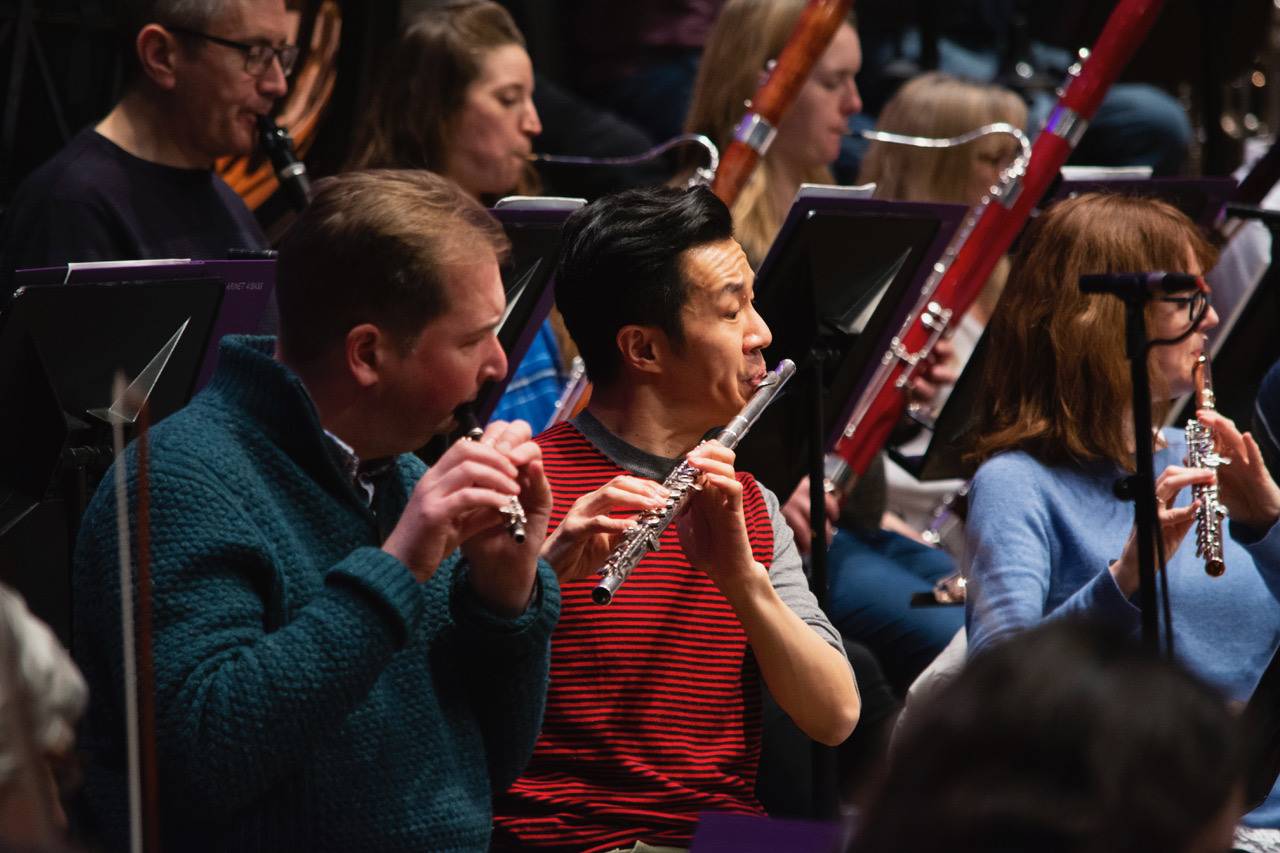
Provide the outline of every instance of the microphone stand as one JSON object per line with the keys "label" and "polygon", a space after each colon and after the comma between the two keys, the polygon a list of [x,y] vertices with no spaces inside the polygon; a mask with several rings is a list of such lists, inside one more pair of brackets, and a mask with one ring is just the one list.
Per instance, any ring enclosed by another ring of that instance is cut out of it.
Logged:
{"label": "microphone stand", "polygon": [[1130,362],[1135,446],[1135,473],[1125,478],[1125,494],[1135,503],[1135,524],[1138,535],[1139,590],[1143,642],[1153,649],[1158,649],[1158,621],[1155,582],[1156,560],[1154,548],[1154,538],[1157,532],[1157,507],[1154,489],[1151,394],[1147,366],[1148,345],[1144,314],[1144,307],[1150,296],[1145,288],[1138,286],[1116,286],[1104,288],[1097,285],[1088,285],[1082,278],[1081,289],[1086,292],[1107,292],[1120,298],[1125,306],[1125,341],[1126,355]]}

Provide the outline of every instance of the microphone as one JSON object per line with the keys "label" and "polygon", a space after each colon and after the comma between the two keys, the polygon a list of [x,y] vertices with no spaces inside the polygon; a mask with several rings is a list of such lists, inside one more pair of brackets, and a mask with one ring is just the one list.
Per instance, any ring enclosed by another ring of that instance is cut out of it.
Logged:
{"label": "microphone", "polygon": [[1193,289],[1203,289],[1202,277],[1184,273],[1157,272],[1092,274],[1080,276],[1080,290],[1085,293],[1106,293],[1126,298],[1136,297],[1144,299],[1163,294],[1171,294]]}
{"label": "microphone", "polygon": [[272,164],[281,187],[287,192],[295,210],[302,211],[310,200],[310,183],[305,164],[298,160],[294,152],[294,141],[285,129],[277,125],[269,115],[258,115],[257,124],[264,149]]}
{"label": "microphone", "polygon": [[1122,501],[1133,501],[1135,484],[1133,475],[1128,475],[1117,479],[1113,482],[1112,489],[1113,495],[1118,499]]}

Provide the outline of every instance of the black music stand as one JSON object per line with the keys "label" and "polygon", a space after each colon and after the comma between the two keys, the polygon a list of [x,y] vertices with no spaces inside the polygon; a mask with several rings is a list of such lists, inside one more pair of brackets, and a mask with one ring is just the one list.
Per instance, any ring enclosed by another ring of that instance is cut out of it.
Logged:
{"label": "black music stand", "polygon": [[209,381],[215,368],[221,338],[230,334],[253,334],[258,330],[276,281],[276,260],[239,260],[163,260],[78,263],[56,267],[17,271],[14,281],[17,286],[57,284],[85,284],[135,281],[174,282],[221,280],[224,284],[224,295],[210,334],[208,345],[191,393],[198,391]]}
{"label": "black music stand", "polygon": [[[960,226],[967,210],[965,206],[799,195],[756,278],[756,306],[773,332],[773,342],[764,354],[768,365],[787,357],[821,380],[819,428],[823,453],[833,447],[850,416],[852,401],[868,380],[870,365],[883,354],[913,305],[931,271]],[[812,406],[795,403],[805,386],[817,387],[815,380],[798,377],[781,394],[788,404],[776,399],[737,448],[738,464],[785,498],[810,469],[810,435],[813,425]],[[820,373],[813,369],[820,359]]]}
{"label": "black music stand", "polygon": [[494,411],[516,367],[524,357],[554,304],[554,290],[551,283],[560,248],[561,230],[567,217],[585,204],[585,199],[522,197],[512,197],[500,200],[492,212],[502,224],[512,243],[512,264],[503,267],[502,276],[508,306],[497,335],[509,362],[508,376],[481,388],[472,409],[480,423],[486,422]]}
{"label": "black music stand", "polygon": [[[880,201],[819,187],[798,196],[758,274],[755,287],[756,305],[774,335],[764,357],[770,366],[790,357],[800,368],[799,375],[780,393],[737,447],[737,468],[751,472],[785,501],[806,471],[810,473],[814,531],[824,530],[823,456],[835,443],[848,419],[850,401],[867,380],[868,366],[880,356],[910,310],[925,280],[953,237],[968,209],[962,206]],[[811,768],[813,817],[832,818],[837,810],[834,754],[829,748],[813,743]],[[821,534],[814,534],[809,582],[820,604],[827,602],[826,542]],[[787,743],[789,755],[802,755],[803,736],[788,724],[772,731],[768,737]],[[793,767],[787,776],[799,777]]]}
{"label": "black music stand", "polygon": [[896,463],[917,479],[924,482],[947,479],[970,479],[975,471],[974,466],[965,461],[965,456],[972,448],[973,438],[972,433],[977,421],[977,403],[987,346],[985,331],[976,344],[932,426],[932,436],[924,453],[917,457],[908,457],[893,449],[888,452]]}
{"label": "black music stand", "polygon": [[65,644],[70,641],[70,552],[81,515],[95,482],[112,458],[110,411],[132,421],[137,409],[113,399],[114,373],[119,369],[134,380],[134,387],[145,390],[156,421],[184,406],[193,390],[223,296],[224,283],[217,277],[177,281],[129,280],[110,283],[31,285],[20,288],[0,319],[0,398],[6,402],[6,416],[0,419],[0,560],[5,580],[24,593],[33,611],[53,627]]}
{"label": "black music stand", "polygon": [[[1256,219],[1268,230],[1270,239],[1270,262],[1256,282],[1246,283],[1246,288],[1231,295],[1235,298],[1224,303],[1218,289],[1213,293],[1214,306],[1221,320],[1220,325],[1209,333],[1214,373],[1214,389],[1217,411],[1246,427],[1253,419],[1254,403],[1262,378],[1268,368],[1280,358],[1280,338],[1275,334],[1280,325],[1280,269],[1277,265],[1277,247],[1280,243],[1280,211],[1248,206],[1227,205],[1228,217]],[[1189,403],[1179,413],[1180,422],[1193,415]]]}
{"label": "black music stand", "polygon": [[1228,202],[1237,186],[1234,177],[1218,177],[1129,179],[1092,179],[1076,180],[1067,178],[1059,182],[1051,194],[1040,204],[1042,208],[1054,201],[1087,193],[1122,194],[1161,199],[1176,207],[1198,224],[1207,229],[1214,227],[1220,219],[1224,205]]}

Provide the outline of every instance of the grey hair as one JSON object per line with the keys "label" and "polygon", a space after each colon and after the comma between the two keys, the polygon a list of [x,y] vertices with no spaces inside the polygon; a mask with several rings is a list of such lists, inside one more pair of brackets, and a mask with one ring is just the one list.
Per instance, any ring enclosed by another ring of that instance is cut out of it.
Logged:
{"label": "grey hair", "polygon": [[225,0],[134,0],[130,24],[132,31],[129,35],[133,37],[146,25],[152,23],[182,27],[197,30],[203,30],[224,11],[226,4]]}
{"label": "grey hair", "polygon": [[144,77],[136,51],[136,40],[142,29],[151,23],[171,27],[179,27],[196,31],[207,31],[211,23],[223,13],[226,7],[226,0],[126,0],[124,13],[118,21],[117,38],[124,71],[126,90],[137,86]]}
{"label": "grey hair", "polygon": [[88,690],[84,679],[69,655],[46,625],[30,613],[22,596],[0,584],[0,653],[7,659],[0,671],[9,677],[0,686],[0,724],[14,719],[26,721],[29,729],[18,733],[8,725],[0,725],[0,788],[10,785],[23,770],[30,756],[52,751],[65,751],[71,747],[76,723],[84,711],[88,700]]}

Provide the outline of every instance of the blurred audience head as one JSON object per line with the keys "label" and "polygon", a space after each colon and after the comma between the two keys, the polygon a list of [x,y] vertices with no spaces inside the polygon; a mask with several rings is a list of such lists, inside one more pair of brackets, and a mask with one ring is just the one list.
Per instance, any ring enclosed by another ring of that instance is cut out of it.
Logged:
{"label": "blurred audience head", "polygon": [[66,817],[61,805],[60,782],[66,783],[69,769],[76,765],[73,749],[75,727],[87,704],[88,690],[82,675],[48,626],[31,614],[21,596],[0,584],[0,845],[37,846],[55,844],[66,828]]}
{"label": "blurred audience head", "polygon": [[1221,696],[1183,668],[1136,643],[1127,633],[1093,623],[1058,620],[1039,626],[971,660],[958,679],[906,726],[886,778],[865,804],[850,853],[893,853],[924,850],[1068,853],[1220,853],[1231,848],[1233,827],[1243,808],[1242,747],[1236,723]]}

